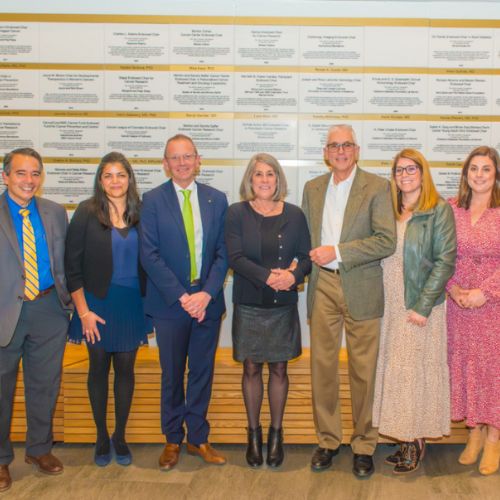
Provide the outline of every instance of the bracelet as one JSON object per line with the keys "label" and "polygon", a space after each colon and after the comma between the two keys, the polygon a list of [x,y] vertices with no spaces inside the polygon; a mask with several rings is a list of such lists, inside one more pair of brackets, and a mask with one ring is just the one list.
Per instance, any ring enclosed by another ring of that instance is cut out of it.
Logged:
{"label": "bracelet", "polygon": [[82,319],[87,316],[90,312],[90,310],[88,310],[88,311],[83,314],[84,315],[79,315],[79,318]]}

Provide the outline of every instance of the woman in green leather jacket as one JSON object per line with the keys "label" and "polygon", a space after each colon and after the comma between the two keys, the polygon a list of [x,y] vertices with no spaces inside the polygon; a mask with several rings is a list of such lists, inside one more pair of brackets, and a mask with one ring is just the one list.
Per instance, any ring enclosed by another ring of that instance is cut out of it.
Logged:
{"label": "woman in green leather jacket", "polygon": [[393,205],[397,221],[398,242],[395,254],[384,261],[385,314],[382,323],[380,346],[377,369],[373,420],[380,433],[401,442],[398,451],[386,459],[396,474],[405,474],[417,469],[424,455],[426,438],[438,438],[450,432],[450,406],[445,319],[445,285],[453,274],[456,255],[456,239],[454,217],[450,206],[439,196],[433,183],[428,163],[421,153],[413,149],[404,149],[394,159],[391,174]]}

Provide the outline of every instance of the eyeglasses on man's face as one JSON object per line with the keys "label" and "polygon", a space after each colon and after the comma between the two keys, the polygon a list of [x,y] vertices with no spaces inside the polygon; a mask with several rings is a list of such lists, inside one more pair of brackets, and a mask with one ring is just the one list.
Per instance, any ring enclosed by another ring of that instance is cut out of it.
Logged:
{"label": "eyeglasses on man's face", "polygon": [[187,154],[179,155],[165,156],[166,160],[173,163],[181,163],[181,161],[185,161],[183,162],[188,163],[195,161],[195,159],[199,156],[195,153],[191,153]]}
{"label": "eyeglasses on man's face", "polygon": [[396,176],[400,176],[404,174],[402,173],[406,171],[407,175],[415,175],[419,169],[420,168],[416,165],[409,165],[404,167],[402,166],[398,166],[394,167],[394,175]]}
{"label": "eyeglasses on man's face", "polygon": [[338,151],[342,149],[347,152],[350,152],[354,150],[357,146],[357,145],[352,142],[348,142],[341,143],[333,142],[326,145],[326,149],[330,152],[334,152]]}

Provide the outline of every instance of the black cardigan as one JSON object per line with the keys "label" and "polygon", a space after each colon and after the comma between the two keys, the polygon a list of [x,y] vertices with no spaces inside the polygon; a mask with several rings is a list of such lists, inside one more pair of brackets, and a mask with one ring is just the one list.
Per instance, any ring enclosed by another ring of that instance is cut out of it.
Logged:
{"label": "black cardigan", "polygon": [[[91,199],[82,202],[77,208],[69,225],[66,239],[65,260],[65,271],[68,290],[73,292],[83,287],[87,291],[99,298],[105,298],[111,281],[113,270],[111,229],[102,225],[92,210]],[[144,295],[146,280],[144,272],[138,261],[139,281],[142,295]]]}
{"label": "black cardigan", "polygon": [[[261,225],[262,217],[255,212],[248,202],[239,202],[230,206],[227,212],[225,228],[225,236],[228,255],[229,265],[234,271],[233,302],[243,304],[262,304],[262,292],[266,286],[266,281],[270,274],[270,270],[261,265],[261,248],[262,244],[261,231]],[[284,203],[283,214],[283,219],[278,236],[280,242],[279,249],[279,256],[283,264],[280,268],[287,268],[295,258],[298,260],[297,267],[293,272],[296,280],[295,286],[290,291],[280,291],[276,293],[276,306],[296,303],[298,299],[297,285],[303,283],[305,276],[311,272],[311,264],[309,253],[311,248],[310,235],[304,214],[300,208],[288,203]]]}

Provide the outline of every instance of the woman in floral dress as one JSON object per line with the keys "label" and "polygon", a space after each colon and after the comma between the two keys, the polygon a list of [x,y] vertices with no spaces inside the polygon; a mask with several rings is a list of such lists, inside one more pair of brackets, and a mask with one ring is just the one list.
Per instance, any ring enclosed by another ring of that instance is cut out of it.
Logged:
{"label": "woman in floral dress", "polygon": [[465,161],[461,177],[458,198],[451,202],[455,217],[457,230],[458,250],[455,275],[448,284],[449,295],[448,304],[448,334],[452,420],[465,420],[470,430],[468,441],[465,449],[459,457],[459,462],[465,465],[475,463],[484,447],[479,469],[482,474],[492,474],[498,470],[500,457],[500,235],[500,159],[497,150],[483,145],[473,150]]}

